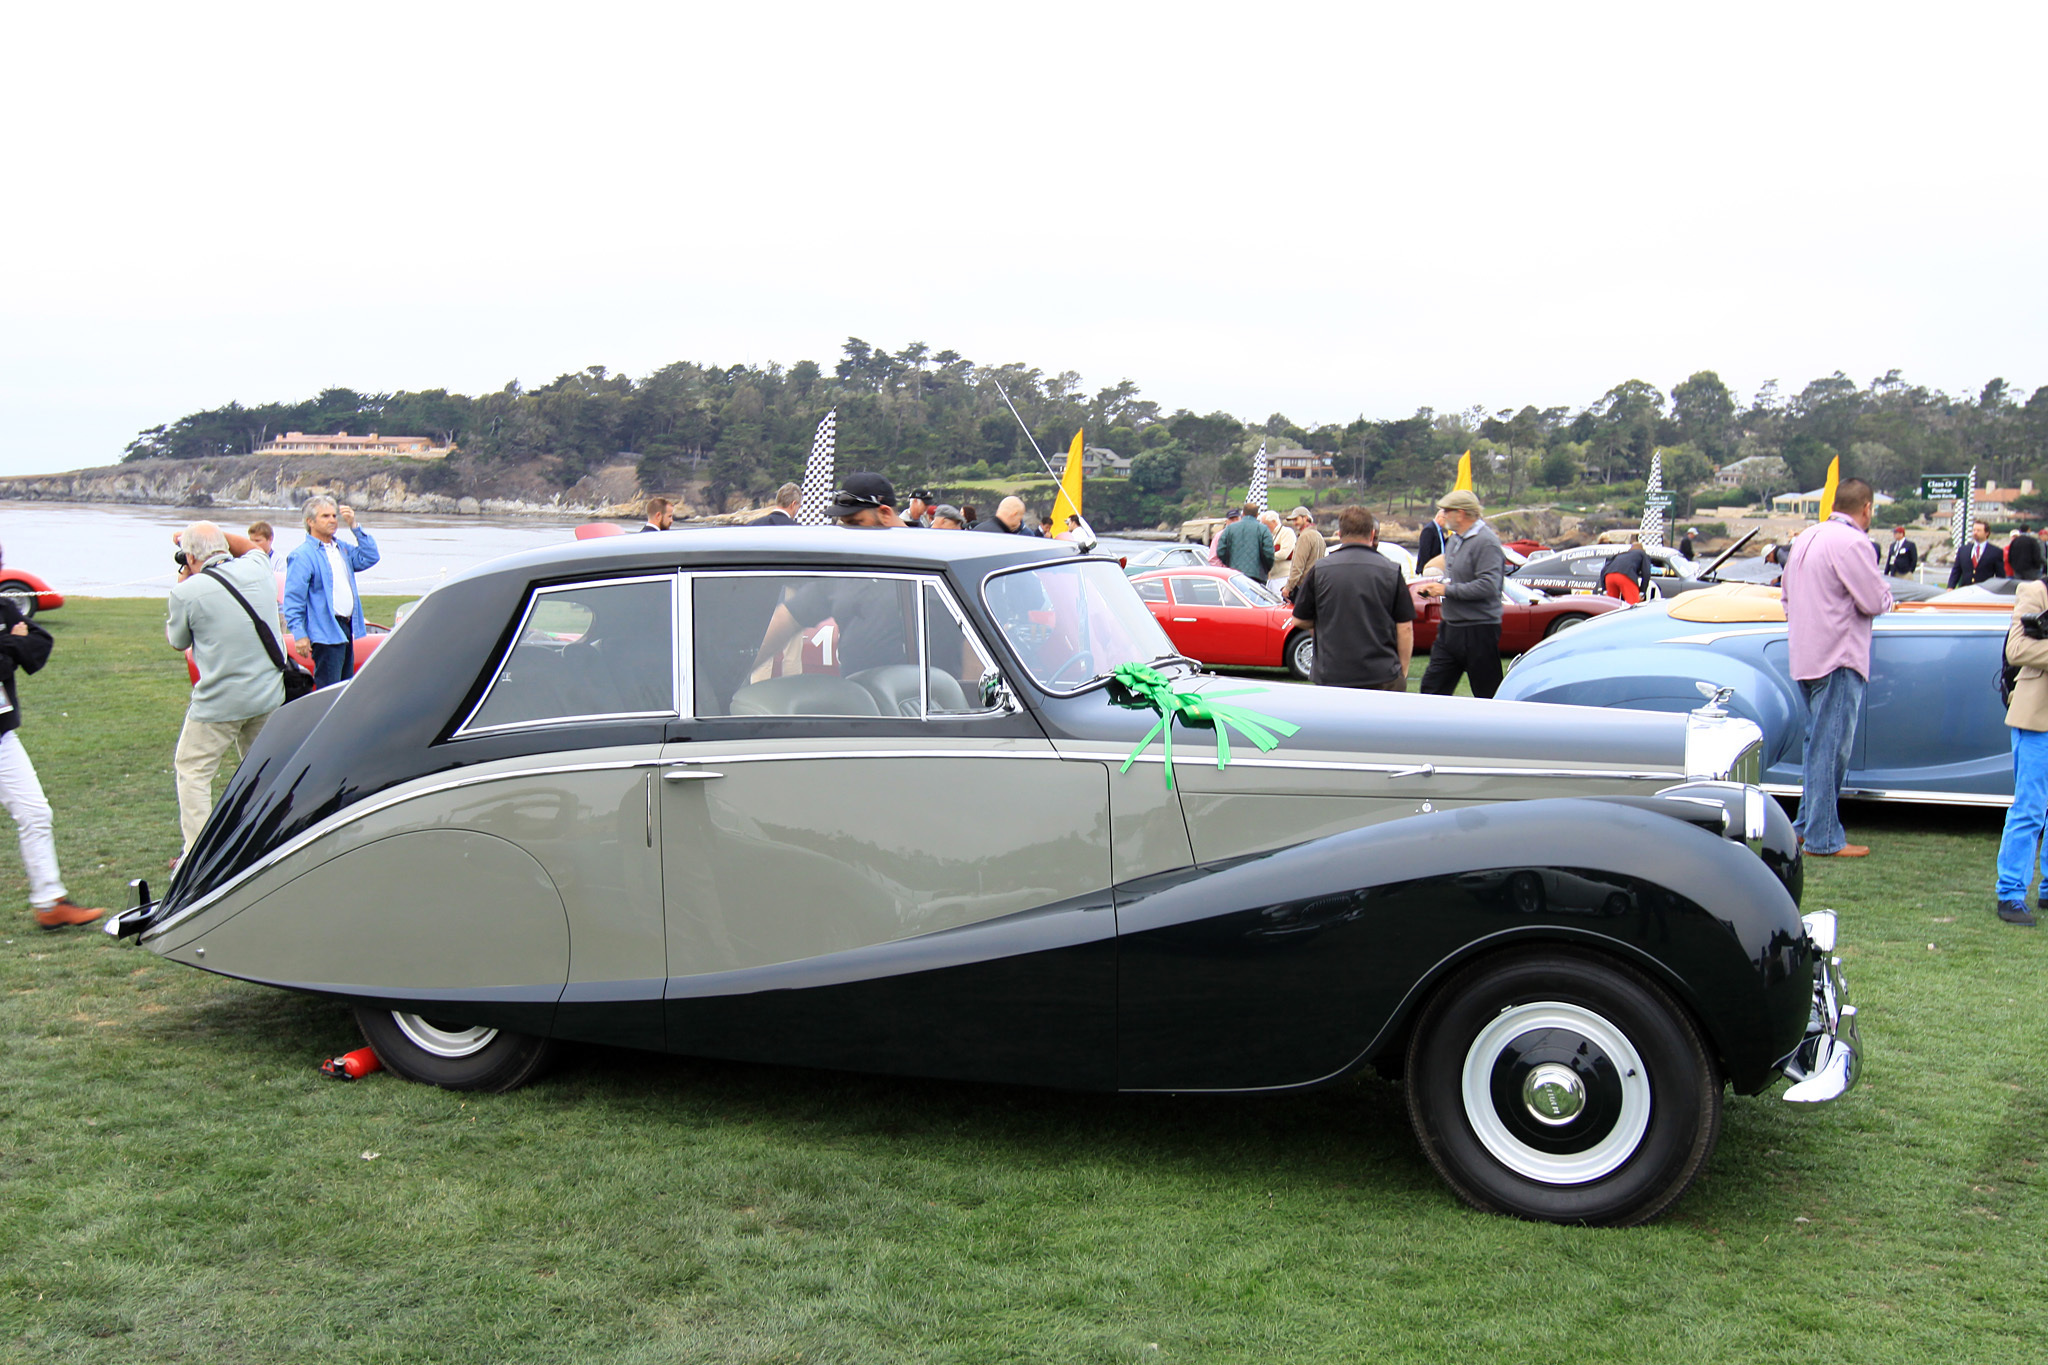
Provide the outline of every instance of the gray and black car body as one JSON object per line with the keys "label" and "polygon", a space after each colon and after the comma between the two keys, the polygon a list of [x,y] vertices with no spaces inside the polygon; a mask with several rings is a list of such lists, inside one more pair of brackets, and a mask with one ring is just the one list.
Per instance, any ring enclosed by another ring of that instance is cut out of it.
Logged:
{"label": "gray and black car body", "polygon": [[1713,712],[1681,717],[1214,679],[1177,656],[1114,562],[1060,544],[946,531],[713,530],[593,541],[494,562],[434,591],[351,682],[288,705],[271,720],[161,901],[147,898],[109,928],[168,958],[225,975],[348,1001],[387,1068],[456,1089],[502,1090],[531,1079],[567,1040],[727,1058],[981,1081],[1149,1092],[1256,1092],[1329,1084],[1369,1065],[1403,1080],[1420,1145],[1458,1194],[1484,1208],[1564,1222],[1636,1223],[1682,1194],[1714,1147],[1726,1090],[1756,1095],[1789,1074],[1788,1099],[1833,1099],[1855,1080],[1854,1020],[1832,963],[1833,916],[1800,914],[1800,861],[1786,817],[1753,783],[1756,727]]}

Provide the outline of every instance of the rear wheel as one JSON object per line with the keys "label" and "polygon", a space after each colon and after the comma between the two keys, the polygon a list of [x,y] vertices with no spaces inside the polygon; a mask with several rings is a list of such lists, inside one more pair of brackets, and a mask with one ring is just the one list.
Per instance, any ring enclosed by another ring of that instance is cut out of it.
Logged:
{"label": "rear wheel", "polygon": [[1544,633],[1546,638],[1567,629],[1583,624],[1589,617],[1584,614],[1567,614],[1556,617],[1546,625]]}
{"label": "rear wheel", "polygon": [[1286,666],[1292,675],[1303,680],[1309,679],[1312,673],[1315,645],[1313,633],[1307,630],[1298,630],[1286,643],[1284,651]]}
{"label": "rear wheel", "polygon": [[1718,1137],[1722,1086],[1717,1070],[1690,1018],[1658,985],[1620,963],[1563,951],[1531,951],[1483,961],[1454,976],[1430,999],[1410,1041],[1406,1069],[1410,1118],[1429,1161],[1463,1199],[1481,1209],[1542,1221],[1630,1226],[1656,1217],[1685,1191],[1703,1168]]}
{"label": "rear wheel", "polygon": [[38,595],[30,585],[18,579],[0,580],[0,595],[13,605],[24,619],[33,619],[38,605]]}
{"label": "rear wheel", "polygon": [[503,1093],[525,1084],[543,1072],[555,1051],[552,1040],[432,1016],[358,1006],[354,1012],[360,1031],[385,1067],[406,1079],[451,1089]]}

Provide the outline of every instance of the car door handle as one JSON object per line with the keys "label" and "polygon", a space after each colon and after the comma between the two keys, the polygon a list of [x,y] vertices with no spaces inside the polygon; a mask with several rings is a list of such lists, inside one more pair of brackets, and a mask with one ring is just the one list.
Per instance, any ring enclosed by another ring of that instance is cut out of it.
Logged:
{"label": "car door handle", "polygon": [[1192,617],[1176,617],[1172,619],[1177,623],[1198,623],[1198,618]]}
{"label": "car door handle", "polygon": [[662,776],[664,781],[674,782],[687,781],[700,781],[721,778],[724,773],[689,767],[671,767],[664,770]]}

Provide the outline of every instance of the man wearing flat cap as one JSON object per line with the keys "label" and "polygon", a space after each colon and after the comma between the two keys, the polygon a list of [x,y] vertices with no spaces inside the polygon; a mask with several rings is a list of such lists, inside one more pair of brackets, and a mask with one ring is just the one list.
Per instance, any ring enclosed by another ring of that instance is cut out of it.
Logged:
{"label": "man wearing flat cap", "polygon": [[1474,697],[1493,698],[1502,679],[1499,652],[1502,612],[1503,550],[1494,532],[1482,519],[1482,505],[1473,492],[1459,488],[1439,498],[1438,506],[1445,515],[1446,531],[1443,579],[1419,585],[1419,593],[1442,599],[1442,617],[1419,691],[1446,696],[1453,693],[1461,676],[1468,678]]}

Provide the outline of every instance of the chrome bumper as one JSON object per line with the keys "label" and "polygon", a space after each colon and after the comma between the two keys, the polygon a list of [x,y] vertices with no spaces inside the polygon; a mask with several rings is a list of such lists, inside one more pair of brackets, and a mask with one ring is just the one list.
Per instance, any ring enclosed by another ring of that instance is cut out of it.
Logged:
{"label": "chrome bumper", "polygon": [[1785,1075],[1794,1082],[1781,1097],[1792,1103],[1819,1103],[1838,1099],[1859,1080],[1862,1048],[1856,1022],[1856,1007],[1846,1003],[1846,989],[1840,969],[1840,958],[1834,955],[1837,935],[1837,917],[1833,911],[1819,911],[1803,915],[1806,934],[1818,960],[1812,1009],[1805,1039],[1781,1064]]}

